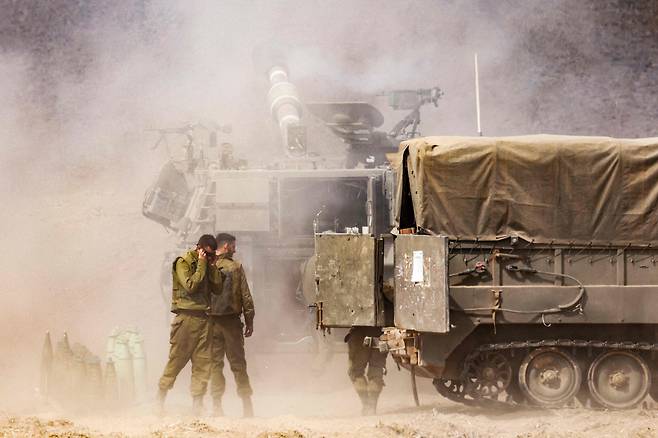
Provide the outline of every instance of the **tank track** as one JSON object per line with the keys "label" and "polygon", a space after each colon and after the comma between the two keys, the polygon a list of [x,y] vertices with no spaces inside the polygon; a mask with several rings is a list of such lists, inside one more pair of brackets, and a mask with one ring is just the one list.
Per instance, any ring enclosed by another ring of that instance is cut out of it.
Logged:
{"label": "tank track", "polygon": [[[471,406],[477,406],[489,408],[503,408],[538,407],[523,396],[517,386],[502,397],[498,394],[490,396],[480,394],[474,389],[477,384],[477,379],[469,378],[469,370],[473,367],[475,360],[484,353],[503,353],[509,358],[515,358],[516,363],[525,353],[533,349],[542,348],[554,348],[569,349],[576,354],[590,358],[606,351],[620,350],[635,353],[649,353],[653,356],[658,350],[658,344],[642,342],[614,342],[593,340],[555,339],[557,340],[518,341],[487,344],[480,345],[464,358],[462,372],[459,380],[445,379],[440,378],[434,379],[433,383],[440,395],[452,401]],[[583,395],[583,391],[588,385],[586,372],[581,385],[581,393],[561,408],[574,408],[605,409]],[[650,387],[649,394],[642,402],[643,407],[658,408],[656,396],[658,392]],[[515,387],[518,379],[518,369],[513,374],[512,381],[510,386]],[[650,374],[655,374],[658,378],[658,370],[650,369]],[[654,388],[658,385],[656,381]]]}

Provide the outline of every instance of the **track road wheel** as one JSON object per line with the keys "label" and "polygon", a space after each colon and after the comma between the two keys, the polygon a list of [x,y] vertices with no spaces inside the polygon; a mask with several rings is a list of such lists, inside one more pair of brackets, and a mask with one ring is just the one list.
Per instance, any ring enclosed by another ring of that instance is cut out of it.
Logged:
{"label": "track road wheel", "polygon": [[582,379],[582,374],[579,365],[568,353],[553,347],[546,347],[533,350],[523,359],[519,369],[519,384],[520,390],[529,401],[539,406],[550,407],[561,406],[568,403],[578,393]]}
{"label": "track road wheel", "polygon": [[635,406],[644,400],[651,386],[651,375],[647,364],[640,356],[632,352],[617,350],[604,353],[597,357],[591,365],[588,371],[588,384],[592,398],[598,403],[605,407],[612,409],[627,409]]}
{"label": "track road wheel", "polygon": [[458,380],[449,379],[434,379],[433,383],[438,392],[444,397],[450,400],[458,402],[464,402],[465,390],[464,384]]}
{"label": "track road wheel", "polygon": [[467,371],[467,391],[474,399],[485,398],[493,400],[498,400],[499,396],[507,390],[512,380],[512,369],[511,365],[507,359],[502,353],[496,352],[483,352],[471,362]]}

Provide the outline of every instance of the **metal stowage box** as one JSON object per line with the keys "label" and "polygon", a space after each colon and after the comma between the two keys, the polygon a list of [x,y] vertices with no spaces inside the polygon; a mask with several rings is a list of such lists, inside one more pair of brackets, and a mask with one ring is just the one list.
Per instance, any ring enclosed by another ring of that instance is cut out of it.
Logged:
{"label": "metal stowage box", "polygon": [[395,242],[395,298],[394,317],[396,326],[427,332],[445,333],[449,331],[448,250],[448,238],[440,236],[410,235],[399,235]]}
{"label": "metal stowage box", "polygon": [[382,259],[381,241],[369,235],[343,234],[318,234],[316,238],[317,258],[316,264],[317,304],[320,315],[320,325],[327,327],[373,326],[379,326],[383,324],[384,313],[381,286]]}

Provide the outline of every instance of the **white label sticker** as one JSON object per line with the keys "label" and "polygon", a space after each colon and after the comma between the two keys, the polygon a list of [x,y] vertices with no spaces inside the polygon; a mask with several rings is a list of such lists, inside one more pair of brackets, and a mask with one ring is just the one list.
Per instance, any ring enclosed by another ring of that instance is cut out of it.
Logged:
{"label": "white label sticker", "polygon": [[412,270],[411,281],[417,283],[424,281],[423,270],[424,261],[423,258],[423,251],[413,251]]}

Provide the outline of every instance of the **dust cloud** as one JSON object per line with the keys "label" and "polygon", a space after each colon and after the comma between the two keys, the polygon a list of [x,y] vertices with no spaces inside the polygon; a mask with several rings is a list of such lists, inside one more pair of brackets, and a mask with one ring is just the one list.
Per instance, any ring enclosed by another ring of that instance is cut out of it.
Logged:
{"label": "dust cloud", "polygon": [[[177,127],[189,122],[207,121],[234,126],[225,138],[235,144],[237,154],[256,164],[280,157],[279,139],[267,111],[264,72],[254,70],[253,48],[273,43],[286,49],[290,75],[304,100],[368,100],[381,107],[383,90],[440,86],[446,93],[438,108],[423,109],[422,134],[475,135],[475,119],[472,56],[477,50],[480,61],[484,134],[505,135],[545,132],[635,137],[656,135],[657,2],[593,1],[374,1],[187,1],[163,0],[115,2],[54,0],[0,1],[0,194],[4,208],[0,220],[1,295],[5,303],[0,324],[0,409],[34,411],[41,345],[48,329],[57,341],[64,331],[103,358],[107,335],[113,327],[137,326],[145,337],[151,388],[164,365],[168,346],[167,307],[158,290],[162,254],[175,246],[175,238],[140,215],[143,193],[168,157],[165,149],[150,150],[157,137],[148,128]],[[344,356],[338,356],[326,376],[302,378],[278,362],[291,363],[291,358],[253,356],[250,365],[257,387],[271,390],[261,398],[260,414],[281,415],[293,407],[306,415],[334,413],[346,415],[359,407],[345,376]],[[270,381],[287,372],[293,374],[280,380],[301,393],[315,384],[314,404],[306,404],[302,395],[289,406],[276,395],[285,385],[272,385]],[[405,374],[397,385],[382,394],[390,407],[408,405]],[[187,403],[187,377],[182,374],[175,388],[182,405]],[[326,388],[338,388],[338,400],[349,399],[349,404],[325,400]],[[383,108],[388,127],[404,116]],[[256,335],[268,329],[256,324]]]}

